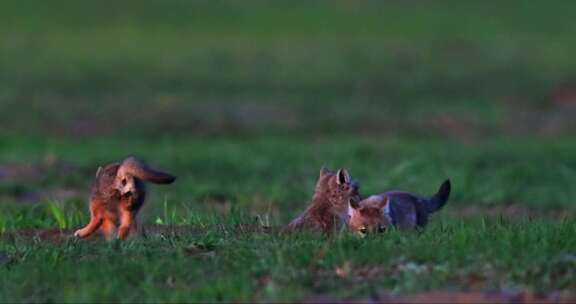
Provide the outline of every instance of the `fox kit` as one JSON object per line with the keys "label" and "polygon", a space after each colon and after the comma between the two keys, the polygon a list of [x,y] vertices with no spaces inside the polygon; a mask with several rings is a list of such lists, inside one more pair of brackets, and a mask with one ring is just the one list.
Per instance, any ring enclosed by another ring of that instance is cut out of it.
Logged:
{"label": "fox kit", "polygon": [[423,198],[407,192],[393,191],[371,196],[357,203],[350,201],[349,214],[350,215],[349,228],[353,231],[364,235],[368,233],[383,232],[390,226],[394,226],[400,229],[406,230],[424,227],[427,223],[430,214],[441,209],[448,200],[451,189],[451,184],[449,180],[443,182],[436,194],[429,198]]}
{"label": "fox kit", "polygon": [[323,167],[320,171],[320,175],[316,185],[313,197],[311,202],[307,209],[287,226],[287,231],[300,231],[304,230],[327,233],[331,232],[340,227],[345,227],[348,221],[348,203],[352,202],[356,203],[360,201],[359,188],[358,184],[353,180],[347,170],[342,168],[335,173]]}
{"label": "fox kit", "polygon": [[151,169],[141,161],[133,157],[129,157],[121,163],[115,163],[98,168],[95,181],[92,187],[90,197],[90,208],[91,218],[89,223],[83,228],[76,231],[73,236],[82,238],[91,235],[99,228],[107,239],[111,239],[117,227],[118,229],[117,238],[122,239],[137,232],[136,216],[145,199],[145,186],[143,180],[159,184],[169,184],[176,180],[174,176]]}

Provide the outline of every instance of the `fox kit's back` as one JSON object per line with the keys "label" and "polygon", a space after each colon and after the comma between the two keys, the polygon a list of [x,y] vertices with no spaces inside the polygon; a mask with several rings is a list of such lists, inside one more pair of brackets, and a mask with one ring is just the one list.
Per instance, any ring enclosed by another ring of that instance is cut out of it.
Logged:
{"label": "fox kit's back", "polygon": [[112,201],[119,198],[119,191],[113,188],[114,180],[115,180],[117,171],[120,165],[118,164],[112,164],[104,167],[100,167],[97,172],[96,177],[93,183],[91,190],[91,200],[97,200],[96,203],[104,204]]}

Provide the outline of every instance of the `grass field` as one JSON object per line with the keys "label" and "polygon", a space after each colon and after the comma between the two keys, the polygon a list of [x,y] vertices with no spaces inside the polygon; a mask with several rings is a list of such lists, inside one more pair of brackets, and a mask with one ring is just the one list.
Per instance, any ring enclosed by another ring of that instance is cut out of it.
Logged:
{"label": "grass field", "polygon": [[[207,302],[376,301],[393,303],[402,297],[418,302],[446,302],[446,295],[463,295],[468,302],[479,302],[475,295],[492,295],[491,301],[570,301],[576,298],[576,140],[576,78],[573,4],[559,1],[513,5],[452,1],[297,1],[280,3],[219,1],[27,2],[4,0],[0,7],[0,302]],[[348,168],[365,195],[396,189],[431,195],[444,178],[451,178],[454,188],[447,206],[433,217],[423,233],[392,231],[363,239],[344,233],[332,236],[279,234],[279,229],[306,207],[321,166]],[[133,154],[179,177],[171,186],[151,186],[141,217],[150,232],[148,238],[108,243],[98,238],[73,240],[71,233],[88,222],[88,191],[97,167]]]}

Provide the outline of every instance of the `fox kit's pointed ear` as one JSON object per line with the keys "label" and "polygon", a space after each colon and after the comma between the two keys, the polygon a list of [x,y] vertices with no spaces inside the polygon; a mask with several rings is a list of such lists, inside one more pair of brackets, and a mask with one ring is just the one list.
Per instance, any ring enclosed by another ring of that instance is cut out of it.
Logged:
{"label": "fox kit's pointed ear", "polygon": [[320,170],[320,177],[322,177],[330,173],[330,170],[324,166],[322,166]]}
{"label": "fox kit's pointed ear", "polygon": [[375,206],[380,209],[381,209],[385,208],[388,204],[389,202],[389,198],[383,198],[385,199],[381,199],[376,202]]}
{"label": "fox kit's pointed ear", "polygon": [[102,166],[99,166],[96,172],[96,175],[94,176],[98,177],[103,169]]}
{"label": "fox kit's pointed ear", "polygon": [[360,206],[360,202],[357,200],[353,198],[350,198],[349,201],[349,206],[353,209],[358,209]]}
{"label": "fox kit's pointed ear", "polygon": [[340,168],[337,173],[337,183],[340,184],[347,184],[351,182],[351,178],[350,175],[346,169],[342,168]]}

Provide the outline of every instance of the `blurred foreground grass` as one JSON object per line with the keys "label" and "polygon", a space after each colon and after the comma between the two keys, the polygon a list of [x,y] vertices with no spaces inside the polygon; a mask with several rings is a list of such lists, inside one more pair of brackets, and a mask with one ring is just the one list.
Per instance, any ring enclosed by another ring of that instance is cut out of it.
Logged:
{"label": "blurred foreground grass", "polygon": [[[426,290],[523,292],[573,296],[576,288],[574,203],[576,175],[574,132],[576,109],[574,3],[561,1],[500,3],[448,1],[156,1],[3,1],[0,11],[0,302],[287,301],[323,296],[352,300],[391,294],[411,294]],[[430,227],[422,234],[393,232],[362,240],[344,234],[328,240],[317,236],[282,236],[269,232],[245,232],[242,225],[282,226],[306,206],[321,165],[348,168],[366,195],[391,189],[408,190],[426,195],[434,192],[443,178],[451,177],[454,187],[448,206],[432,218]],[[180,177],[173,186],[150,186],[150,196],[142,213],[144,224],[190,225],[184,235],[161,234],[120,244],[90,240],[77,242],[58,235],[56,241],[43,238],[42,233],[64,230],[65,236],[88,220],[87,193],[97,166],[122,159],[131,153]]]}

